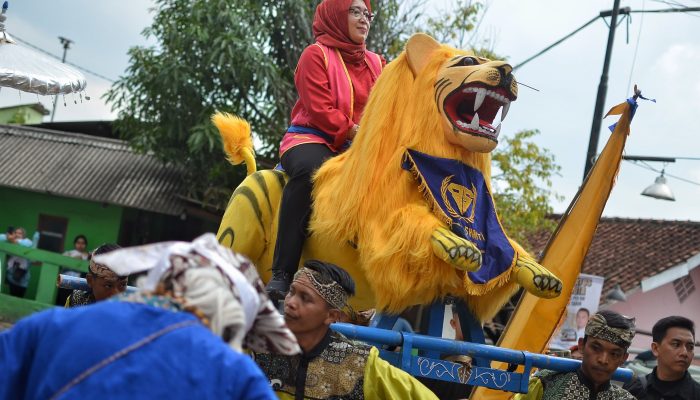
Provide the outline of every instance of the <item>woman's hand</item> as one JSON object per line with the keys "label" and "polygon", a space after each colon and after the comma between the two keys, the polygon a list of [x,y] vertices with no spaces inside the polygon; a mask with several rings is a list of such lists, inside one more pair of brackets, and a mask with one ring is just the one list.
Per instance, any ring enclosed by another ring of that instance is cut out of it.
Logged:
{"label": "woman's hand", "polygon": [[359,125],[355,124],[354,126],[349,129],[347,134],[346,136],[347,140],[353,140],[357,133],[359,129]]}

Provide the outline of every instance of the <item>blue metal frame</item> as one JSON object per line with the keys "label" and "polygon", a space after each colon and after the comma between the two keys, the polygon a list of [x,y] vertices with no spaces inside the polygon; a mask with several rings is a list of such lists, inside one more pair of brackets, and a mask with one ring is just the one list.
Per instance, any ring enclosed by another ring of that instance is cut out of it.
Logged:
{"label": "blue metal frame", "polygon": [[[438,338],[425,335],[409,333],[342,323],[331,324],[331,328],[349,338],[374,343],[385,346],[402,347],[401,352],[392,352],[385,350],[380,350],[381,357],[395,366],[415,376],[423,377],[513,392],[526,393],[529,379],[532,368],[548,369],[558,371],[574,371],[580,367],[580,361],[537,354],[481,344]],[[506,371],[483,366],[475,365],[470,368],[461,364],[422,355],[413,355],[414,349],[442,354],[455,354],[466,355],[476,359],[504,362],[514,366],[519,365],[523,366],[523,372]],[[631,369],[619,368],[612,378],[621,381],[629,381],[633,375]]]}
{"label": "blue metal frame", "polygon": [[[482,327],[478,320],[470,311],[463,300],[454,298],[450,298],[447,303],[456,305],[464,341],[481,344],[485,344],[485,339]],[[429,306],[428,313],[428,318],[427,335],[433,337],[441,338],[443,334],[443,327],[446,303],[442,302],[435,302]],[[379,314],[370,322],[370,327],[391,330],[399,316],[391,314]],[[475,358],[472,363],[480,367],[489,367],[489,361],[481,358]],[[420,354],[435,359],[441,358],[441,353],[434,351],[425,351]],[[378,347],[376,343],[370,343]]]}

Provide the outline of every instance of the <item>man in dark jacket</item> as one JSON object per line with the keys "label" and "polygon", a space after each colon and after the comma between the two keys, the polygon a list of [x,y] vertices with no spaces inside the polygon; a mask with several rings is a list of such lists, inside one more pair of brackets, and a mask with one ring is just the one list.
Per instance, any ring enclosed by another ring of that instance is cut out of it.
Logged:
{"label": "man in dark jacket", "polygon": [[653,342],[651,348],[659,363],[651,373],[638,379],[643,389],[638,392],[630,388],[631,392],[635,394],[638,399],[645,400],[700,400],[700,384],[694,381],[687,371],[694,356],[695,338],[694,323],[685,317],[677,316],[671,316],[659,320],[652,329]]}

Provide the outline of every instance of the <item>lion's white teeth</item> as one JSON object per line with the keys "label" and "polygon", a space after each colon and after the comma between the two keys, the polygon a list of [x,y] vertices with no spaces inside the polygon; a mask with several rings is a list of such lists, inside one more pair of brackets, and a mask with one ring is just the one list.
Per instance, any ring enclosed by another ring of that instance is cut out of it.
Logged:
{"label": "lion's white teeth", "polygon": [[502,110],[501,117],[501,121],[503,121],[505,119],[508,112],[509,111],[510,103],[509,101],[508,101],[504,103]]}
{"label": "lion's white teeth", "polygon": [[478,88],[476,94],[474,104],[474,111],[477,111],[481,106],[486,96],[486,90],[482,88]]}
{"label": "lion's white teeth", "polygon": [[495,130],[495,136],[498,137],[500,133],[501,125],[500,123],[499,123]]}
{"label": "lion's white teeth", "polygon": [[470,130],[471,129],[476,130],[479,128],[479,118],[478,113],[475,113],[471,122],[469,125]]}

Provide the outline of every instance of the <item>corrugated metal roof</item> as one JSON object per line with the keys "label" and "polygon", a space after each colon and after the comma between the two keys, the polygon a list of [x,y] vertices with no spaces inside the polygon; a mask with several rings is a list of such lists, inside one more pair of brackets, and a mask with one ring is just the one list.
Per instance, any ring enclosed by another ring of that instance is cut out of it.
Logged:
{"label": "corrugated metal roof", "polygon": [[23,126],[0,125],[0,185],[19,189],[128,207],[179,216],[184,210],[184,203],[176,196],[182,192],[181,175],[176,167],[165,165],[151,155],[137,154],[124,141]]}

